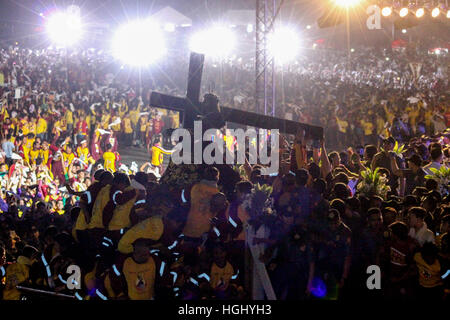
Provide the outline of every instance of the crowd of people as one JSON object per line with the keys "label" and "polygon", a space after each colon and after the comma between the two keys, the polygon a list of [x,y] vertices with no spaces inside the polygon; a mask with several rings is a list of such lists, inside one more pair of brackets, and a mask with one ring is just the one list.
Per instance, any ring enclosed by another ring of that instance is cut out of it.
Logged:
{"label": "crowd of people", "polygon": [[[70,53],[53,50],[33,50],[10,48],[0,51],[1,132],[2,136],[0,210],[0,289],[4,300],[45,299],[56,297],[32,289],[69,295],[81,300],[252,299],[246,237],[247,230],[266,230],[264,236],[254,237],[252,245],[264,248],[260,259],[265,265],[277,299],[412,299],[418,297],[435,300],[449,299],[450,217],[449,206],[450,120],[447,71],[443,67],[449,58],[407,53],[389,53],[360,48],[349,62],[346,54],[337,52],[318,52],[291,66],[283,75],[283,93],[278,95],[277,116],[325,127],[321,141],[310,141],[302,130],[292,139],[282,137],[278,155],[282,163],[277,176],[261,176],[262,165],[175,165],[172,161],[166,169],[162,164],[164,129],[179,127],[179,114],[151,107],[148,101],[153,90],[182,95],[178,60],[162,63],[160,69],[139,79],[120,70],[116,74],[107,55],[90,50]],[[220,103],[254,112],[251,69],[244,62],[230,62],[221,67]],[[124,148],[135,145],[148,149],[150,161],[140,167],[135,163],[124,165],[118,152],[119,142]],[[367,266],[378,265],[381,271],[381,290],[367,290]],[[207,66],[203,91],[207,91],[219,69]],[[67,271],[72,264],[80,268],[82,277],[74,280]]]}

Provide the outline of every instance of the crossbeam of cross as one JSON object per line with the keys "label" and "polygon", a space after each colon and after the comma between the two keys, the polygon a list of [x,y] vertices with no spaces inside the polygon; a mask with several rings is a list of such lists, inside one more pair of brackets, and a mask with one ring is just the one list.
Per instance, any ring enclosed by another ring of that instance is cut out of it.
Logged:
{"label": "crossbeam of cross", "polygon": [[[150,99],[151,106],[180,112],[183,116],[183,128],[189,129],[194,127],[194,122],[199,116],[204,115],[201,108],[200,96],[201,82],[204,64],[205,55],[192,52],[190,56],[187,91],[186,97],[180,97],[168,95],[156,92],[152,92]],[[277,129],[282,133],[295,135],[302,127],[305,131],[305,136],[314,139],[322,139],[323,135],[323,128],[289,120],[259,114],[252,112],[221,106],[220,111],[224,120],[228,122],[259,128],[272,130]]]}

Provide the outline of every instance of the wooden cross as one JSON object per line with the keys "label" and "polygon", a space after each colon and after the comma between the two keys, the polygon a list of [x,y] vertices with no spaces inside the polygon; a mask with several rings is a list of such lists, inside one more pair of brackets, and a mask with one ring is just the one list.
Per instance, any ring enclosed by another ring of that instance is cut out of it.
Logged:
{"label": "wooden cross", "polygon": [[[199,99],[201,87],[201,81],[204,63],[204,55],[192,52],[190,58],[187,93],[185,98],[167,95],[162,93],[152,92],[150,99],[150,106],[177,111],[183,115],[183,128],[189,129],[194,127],[194,122],[198,116],[203,114],[200,107],[201,103]],[[322,139],[323,135],[323,128],[289,120],[282,119],[247,111],[220,106],[220,112],[224,120],[228,122],[265,129],[279,129],[280,133],[290,134],[295,135],[302,126],[305,130],[305,136],[312,139]]]}

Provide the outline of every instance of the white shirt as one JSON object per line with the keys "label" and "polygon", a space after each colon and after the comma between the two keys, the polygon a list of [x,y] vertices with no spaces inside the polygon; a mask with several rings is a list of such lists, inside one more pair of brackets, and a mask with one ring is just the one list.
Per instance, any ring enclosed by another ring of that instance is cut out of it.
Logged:
{"label": "white shirt", "polygon": [[442,164],[438,162],[434,162],[434,161],[429,164],[423,167],[423,169],[428,175],[432,175],[433,173],[431,172],[430,168],[434,168],[438,170],[440,169],[442,165],[440,165]]}
{"label": "white shirt", "polygon": [[427,228],[427,226],[425,222],[424,221],[422,228],[420,229],[416,232],[415,228],[411,228],[409,232],[409,236],[417,240],[421,246],[426,242],[430,242],[434,243],[435,241],[435,237],[433,232]]}

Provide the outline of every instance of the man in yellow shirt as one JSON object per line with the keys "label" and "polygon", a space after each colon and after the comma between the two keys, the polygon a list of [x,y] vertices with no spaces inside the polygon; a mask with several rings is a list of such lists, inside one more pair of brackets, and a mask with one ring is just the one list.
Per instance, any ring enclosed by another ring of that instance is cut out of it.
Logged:
{"label": "man in yellow shirt", "polygon": [[192,187],[191,192],[191,200],[190,209],[187,218],[186,224],[182,233],[185,235],[184,239],[188,249],[194,249],[201,244],[201,238],[203,234],[209,232],[211,226],[210,219],[214,218],[210,210],[210,201],[214,194],[218,193],[219,191],[217,184],[219,180],[219,171],[214,167],[207,167],[203,173],[203,179]]}
{"label": "man in yellow shirt", "polygon": [[132,123],[129,115],[128,114],[124,117],[123,121],[124,137],[124,144],[127,146],[131,146],[133,137],[133,132]]}
{"label": "man in yellow shirt", "polygon": [[112,145],[108,143],[106,147],[107,147],[107,151],[103,153],[104,167],[104,169],[111,172],[115,172],[116,170],[116,161],[119,160],[117,156],[113,151],[112,153]]}
{"label": "man in yellow shirt", "polygon": [[67,126],[67,130],[69,133],[70,134],[72,133],[74,120],[73,119],[73,112],[69,109],[71,108],[67,108],[65,111],[65,118]]}
{"label": "man in yellow shirt", "polygon": [[48,125],[47,120],[46,120],[41,116],[39,116],[37,123],[36,133],[38,138],[39,137],[42,140],[46,140],[47,136],[47,131]]}

